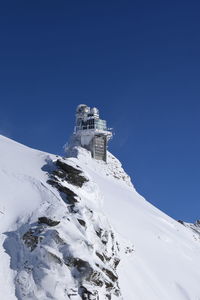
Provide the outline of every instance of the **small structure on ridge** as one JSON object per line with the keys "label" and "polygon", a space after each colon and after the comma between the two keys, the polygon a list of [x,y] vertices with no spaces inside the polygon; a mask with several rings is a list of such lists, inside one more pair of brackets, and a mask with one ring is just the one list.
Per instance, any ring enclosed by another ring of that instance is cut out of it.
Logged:
{"label": "small structure on ridge", "polygon": [[84,104],[79,104],[76,110],[76,124],[74,133],[75,137],[79,140],[80,145],[85,148],[91,152],[92,157],[98,160],[102,160],[106,162],[107,158],[107,144],[109,140],[112,136],[111,130],[107,128],[107,124],[105,120],[100,119],[99,114],[99,110],[96,108],[91,108]]}

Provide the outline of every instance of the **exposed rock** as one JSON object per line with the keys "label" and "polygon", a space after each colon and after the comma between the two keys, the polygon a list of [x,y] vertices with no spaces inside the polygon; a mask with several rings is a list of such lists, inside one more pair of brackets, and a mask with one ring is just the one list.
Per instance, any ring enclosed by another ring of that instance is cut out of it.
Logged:
{"label": "exposed rock", "polygon": [[120,262],[120,259],[117,257],[115,257],[114,260],[114,268],[116,269]]}
{"label": "exposed rock", "polygon": [[103,287],[105,281],[100,271],[95,270],[87,279],[88,282],[92,283],[96,286],[99,287]]}
{"label": "exposed rock", "polygon": [[39,237],[36,232],[35,230],[31,229],[25,233],[22,238],[26,246],[32,251],[37,247],[39,241]]}
{"label": "exposed rock", "polygon": [[193,231],[194,235],[193,234],[194,239],[199,241],[200,239],[200,220],[198,220],[194,223],[195,224],[191,223],[184,222],[180,220],[177,221],[186,227]]}
{"label": "exposed rock", "polygon": [[125,254],[129,254],[135,251],[134,250],[133,245],[132,247],[128,246],[125,248]]}
{"label": "exposed rock", "polygon": [[96,255],[98,256],[100,260],[104,262],[104,260],[105,260],[103,255],[96,251]]}
{"label": "exposed rock", "polygon": [[[67,234],[61,238],[59,231],[52,228],[52,227],[62,223],[62,221],[53,220],[44,216],[38,218],[38,223],[33,223],[31,228],[22,236],[25,245],[30,249],[31,255],[27,257],[27,262],[21,264],[23,270],[32,276],[42,264],[46,267],[50,265],[54,269],[61,268],[63,273],[70,274],[73,283],[66,287],[66,294],[70,298],[79,296],[83,299],[92,300],[98,300],[100,295],[104,295],[105,300],[111,300],[113,295],[120,297],[121,295],[118,283],[118,277],[116,273],[116,268],[119,263],[118,248],[115,236],[110,227],[106,225],[105,228],[103,222],[99,223],[102,217],[88,208],[84,211],[92,211],[87,220],[88,214],[83,215],[84,219],[75,217],[81,225],[85,226],[86,222],[92,222],[93,227],[90,227],[90,233],[94,241],[99,237],[94,245],[86,239],[80,240],[80,244],[77,244],[80,249],[87,249],[87,254],[86,259],[81,257],[82,253],[80,250],[80,256],[73,256],[79,252],[74,251],[73,247]],[[20,271],[16,281],[19,287],[21,295],[26,295],[26,291],[20,288],[21,284],[19,282],[24,281],[23,275]],[[80,203],[76,202],[70,206],[75,210],[79,208]],[[70,222],[74,219],[72,217],[61,219]],[[80,229],[75,222],[74,224],[80,232]],[[33,260],[37,265],[32,265]],[[91,221],[91,217],[97,221]],[[74,212],[69,210],[70,214]],[[103,225],[100,228],[99,224]],[[66,267],[69,270],[66,272]]]}
{"label": "exposed rock", "polygon": [[70,213],[75,214],[79,212],[79,209],[74,205],[76,204],[71,204],[68,208]]}
{"label": "exposed rock", "polygon": [[55,180],[51,179],[50,179],[46,182],[49,184],[58,189],[59,192],[65,194],[66,196],[66,202],[69,204],[73,204],[77,202],[78,200],[77,201],[77,196],[73,191],[66,187],[61,184]]}
{"label": "exposed rock", "polygon": [[77,219],[77,220],[81,225],[85,227],[86,226],[86,222],[82,219]]}
{"label": "exposed rock", "polygon": [[[78,188],[76,193],[71,188],[69,184],[79,187],[82,187],[84,183],[88,181],[83,175],[81,169],[73,167],[65,162],[65,159],[58,159],[55,163],[57,169],[50,173],[48,183],[59,191],[64,202],[68,204],[68,211],[71,216],[69,220],[74,220],[73,215],[77,215],[75,218],[81,226],[85,227],[86,233],[89,228],[90,235],[92,239],[90,242],[86,239],[80,237],[80,249],[83,248],[87,249],[88,255],[88,259],[83,258],[80,251],[80,257],[73,254],[77,253],[68,241],[68,236],[65,241],[60,236],[57,230],[52,231],[49,227],[44,227],[45,233],[44,235],[49,237],[43,241],[42,244],[50,260],[56,264],[63,265],[67,268],[73,279],[75,286],[68,287],[66,295],[75,296],[79,296],[84,300],[99,300],[99,291],[101,290],[106,300],[112,299],[112,295],[119,296],[121,295],[118,283],[118,277],[116,273],[116,269],[120,261],[118,254],[120,250],[114,234],[110,226],[100,221],[102,217],[86,205],[83,211],[81,207],[81,199]],[[45,224],[50,227],[58,225],[59,221],[52,220],[46,217],[41,217],[37,220],[39,224]],[[57,252],[49,250],[49,238],[53,240],[56,244]],[[80,226],[75,222],[74,224],[80,233]],[[31,247],[38,247],[36,243]],[[91,224],[87,229],[86,224]],[[97,235],[99,239],[96,240]]]}
{"label": "exposed rock", "polygon": [[57,243],[55,244],[61,245],[65,245],[66,244],[64,240],[60,237],[59,232],[55,230],[52,234],[52,236],[53,240]]}
{"label": "exposed rock", "polygon": [[83,260],[79,258],[76,258],[69,256],[68,257],[64,259],[65,263],[71,270],[72,276],[79,282],[83,282],[83,279],[85,282],[89,282],[91,284],[92,281],[90,280],[93,278],[96,271],[91,267],[88,261]]}
{"label": "exposed rock", "polygon": [[108,243],[108,239],[109,235],[107,231],[104,231],[102,235],[101,233],[101,240],[104,245],[106,245]]}
{"label": "exposed rock", "polygon": [[182,220],[178,220],[178,222],[183,225],[184,225],[184,222]]}
{"label": "exposed rock", "polygon": [[55,170],[51,173],[54,175],[62,179],[63,179],[67,176],[66,175],[65,171],[61,170],[62,169],[58,169],[56,170]]}
{"label": "exposed rock", "polygon": [[94,292],[89,291],[88,288],[84,287],[85,286],[80,286],[79,291],[80,297],[81,295],[82,300],[99,300],[98,293],[97,291],[92,291]]}
{"label": "exposed rock", "polygon": [[60,221],[51,220],[50,218],[44,217],[39,217],[38,219],[38,223],[41,224],[45,224],[51,227],[54,226],[58,225],[60,222]]}
{"label": "exposed rock", "polygon": [[63,179],[64,179],[69,183],[76,186],[81,187],[82,187],[83,184],[89,180],[82,175],[81,176],[82,172],[80,169],[77,169],[58,159],[56,162],[56,164],[61,170],[61,171],[59,170],[53,173],[57,175],[57,176],[62,178]]}
{"label": "exposed rock", "polygon": [[83,279],[83,277],[87,277],[91,275],[93,271],[93,270],[89,263],[88,262],[83,260],[79,258],[73,258],[72,261],[73,261],[73,265],[76,269],[78,271],[78,275],[77,272],[74,272],[74,277],[80,277],[80,275]]}
{"label": "exposed rock", "polygon": [[114,282],[118,280],[118,276],[115,274],[113,274],[115,273],[111,271],[111,270],[103,268],[102,270],[104,271],[106,275],[110,278],[112,282]]}
{"label": "exposed rock", "polygon": [[100,238],[101,238],[103,230],[100,228],[99,227],[96,231],[97,236]]}

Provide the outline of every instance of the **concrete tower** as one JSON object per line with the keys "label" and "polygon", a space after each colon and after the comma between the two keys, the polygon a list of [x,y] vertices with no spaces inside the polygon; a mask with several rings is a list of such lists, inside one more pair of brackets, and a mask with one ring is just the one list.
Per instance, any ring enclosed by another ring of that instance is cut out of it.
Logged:
{"label": "concrete tower", "polygon": [[112,137],[112,133],[107,127],[105,120],[101,120],[99,116],[99,112],[97,108],[91,108],[84,104],[80,104],[77,108],[76,113],[76,124],[74,133],[76,137],[79,141],[81,146],[85,148],[90,151],[93,158],[100,160],[107,161],[107,146],[108,140]]}

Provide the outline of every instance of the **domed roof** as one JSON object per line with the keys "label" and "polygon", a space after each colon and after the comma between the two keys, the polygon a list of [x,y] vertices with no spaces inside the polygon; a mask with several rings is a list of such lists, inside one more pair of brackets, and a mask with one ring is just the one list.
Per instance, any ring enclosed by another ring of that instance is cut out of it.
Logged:
{"label": "domed roof", "polygon": [[99,110],[95,107],[91,109],[91,113],[94,114],[99,115]]}
{"label": "domed roof", "polygon": [[76,112],[79,113],[86,113],[90,111],[90,109],[87,105],[83,104],[81,104],[77,106]]}

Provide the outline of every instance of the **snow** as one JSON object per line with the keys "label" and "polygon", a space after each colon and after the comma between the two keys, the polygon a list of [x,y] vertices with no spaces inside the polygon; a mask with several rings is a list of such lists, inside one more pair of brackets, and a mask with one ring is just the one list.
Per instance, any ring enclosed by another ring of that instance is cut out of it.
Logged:
{"label": "snow", "polygon": [[[123,170],[120,163],[112,154],[108,154],[108,163],[92,159],[90,154],[87,150],[78,147],[72,151],[66,160],[69,165],[80,168],[84,172],[84,176],[90,180],[81,187],[76,187],[70,184],[64,184],[76,193],[81,201],[78,205],[79,211],[76,215],[70,214],[67,207],[60,194],[55,188],[47,183],[50,171],[53,167],[53,161],[57,160],[57,156],[32,149],[4,137],[0,135],[0,283],[0,300],[31,299],[56,299],[62,300],[67,299],[80,300],[80,296],[67,296],[65,289],[71,287],[75,289],[75,281],[66,265],[56,263],[52,258],[62,261],[68,251],[77,257],[89,262],[95,269],[96,260],[101,265],[101,260],[95,257],[88,244],[95,250],[104,251],[95,232],[95,228],[100,226],[108,230],[113,230],[120,247],[119,255],[120,261],[117,272],[123,300],[200,300],[200,242],[198,233],[172,219],[149,203],[135,190],[128,175]],[[36,225],[37,219],[42,216],[47,216],[61,222],[54,228],[43,227],[41,246],[31,252],[23,243],[20,237],[31,228],[38,230]],[[52,238],[57,232],[69,247],[58,245]],[[87,231],[77,222],[77,216],[87,221]],[[33,270],[28,272],[24,266],[26,260]],[[106,299],[103,290],[99,289],[100,300]],[[106,251],[110,253],[112,245],[108,242]],[[113,294],[111,299],[122,299]],[[90,209],[94,212],[91,217]]]}
{"label": "snow", "polygon": [[[126,180],[122,186],[122,179],[105,178],[102,174],[102,164],[95,161],[88,163],[82,158],[81,166],[94,178],[98,185],[104,198],[104,211],[117,232],[125,239],[135,246],[135,250],[132,257],[124,257],[119,265],[121,278],[120,285],[124,299],[130,299],[131,295],[135,299],[142,300],[150,299],[154,300],[159,299],[165,300],[170,299],[200,299],[200,288],[198,283],[200,278],[200,243],[195,238],[194,234],[185,228],[179,223],[160,211],[149,203],[132,188],[125,186]],[[109,158],[108,165],[111,163]],[[104,170],[108,168],[106,165]]]}

